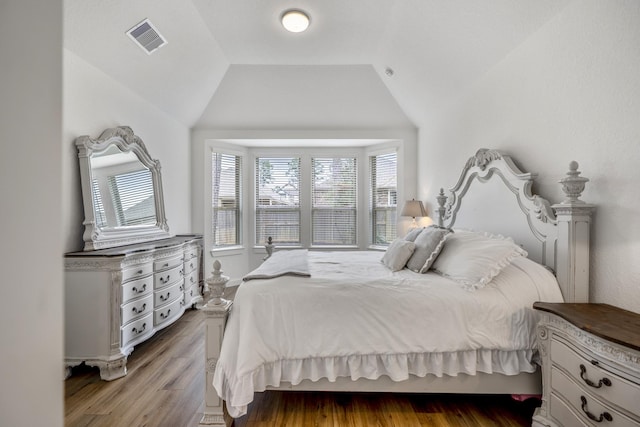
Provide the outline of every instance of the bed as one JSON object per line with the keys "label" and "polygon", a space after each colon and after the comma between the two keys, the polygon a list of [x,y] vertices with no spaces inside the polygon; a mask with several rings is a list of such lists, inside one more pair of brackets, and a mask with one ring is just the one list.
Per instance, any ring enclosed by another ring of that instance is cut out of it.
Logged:
{"label": "bed", "polygon": [[[588,300],[589,231],[593,207],[579,199],[587,179],[580,176],[575,161],[561,183],[567,199],[555,205],[530,192],[535,175],[522,172],[508,155],[494,150],[481,149],[467,161],[456,185],[438,196],[437,226],[415,231],[393,242],[387,252],[369,251],[348,252],[277,251],[240,284],[233,304],[214,296],[204,308],[207,318],[205,410],[201,425],[220,425],[244,414],[255,392],[274,389],[332,391],[383,391],[387,392],[541,394],[541,381],[536,362],[536,333],[537,315],[532,309],[533,301],[559,301],[582,302]],[[226,281],[217,262],[210,284],[215,287]]]}

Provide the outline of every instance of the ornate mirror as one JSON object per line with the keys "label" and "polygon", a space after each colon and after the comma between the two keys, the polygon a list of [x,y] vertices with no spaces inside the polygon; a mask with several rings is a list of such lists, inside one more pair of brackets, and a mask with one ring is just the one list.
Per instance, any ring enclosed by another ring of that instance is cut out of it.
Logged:
{"label": "ornate mirror", "polygon": [[142,140],[127,126],[106,129],[97,139],[92,139],[88,136],[82,136],[76,139],[80,169],[85,218],[83,238],[85,242],[84,250],[95,250],[160,239],[170,237],[169,229],[165,218],[163,196],[159,161],[151,158]]}

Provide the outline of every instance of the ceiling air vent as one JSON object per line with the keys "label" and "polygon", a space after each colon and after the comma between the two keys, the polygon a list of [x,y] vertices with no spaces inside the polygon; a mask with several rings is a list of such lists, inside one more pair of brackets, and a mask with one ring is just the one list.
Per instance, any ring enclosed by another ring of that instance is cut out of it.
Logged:
{"label": "ceiling air vent", "polygon": [[149,55],[159,48],[168,43],[159,33],[149,20],[145,19],[127,32],[130,38],[144,50]]}

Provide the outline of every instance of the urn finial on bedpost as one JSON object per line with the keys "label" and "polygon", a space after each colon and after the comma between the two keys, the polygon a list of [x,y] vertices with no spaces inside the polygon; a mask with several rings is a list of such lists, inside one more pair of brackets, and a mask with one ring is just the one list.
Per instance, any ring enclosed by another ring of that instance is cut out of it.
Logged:
{"label": "urn finial on bedpost", "polygon": [[217,259],[213,263],[213,272],[211,277],[206,280],[206,282],[210,290],[210,294],[211,298],[209,301],[210,304],[217,305],[222,305],[226,304],[226,300],[222,299],[226,283],[229,281],[229,277],[222,274],[221,268],[221,264]]}
{"label": "urn finial on bedpost", "polygon": [[265,261],[272,256],[273,250],[274,249],[273,240],[271,236],[269,236],[265,245],[266,255],[263,259],[263,261]]}
{"label": "urn finial on bedpost", "polygon": [[566,177],[558,181],[562,185],[562,189],[566,196],[565,200],[560,203],[564,204],[585,203],[581,200],[578,200],[584,190],[586,182],[590,179],[579,176],[581,172],[577,170],[579,165],[577,161],[571,161],[569,165],[569,170]]}
{"label": "urn finial on bedpost", "polygon": [[444,227],[444,220],[446,211],[445,204],[447,200],[447,196],[444,193],[443,187],[442,189],[441,187],[439,194],[436,198],[438,203],[438,207],[436,210],[438,217],[438,224],[440,227]]}

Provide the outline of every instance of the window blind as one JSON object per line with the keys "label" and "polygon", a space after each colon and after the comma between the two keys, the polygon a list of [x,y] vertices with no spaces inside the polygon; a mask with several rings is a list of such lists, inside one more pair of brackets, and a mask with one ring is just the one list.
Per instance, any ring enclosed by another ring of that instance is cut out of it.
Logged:
{"label": "window blind", "polygon": [[211,228],[213,245],[216,247],[240,245],[240,216],[241,178],[241,156],[213,152],[211,158],[212,205]]}
{"label": "window blind", "polygon": [[312,158],[312,245],[356,245],[357,205],[357,183],[356,158]]}
{"label": "window blind", "polygon": [[370,196],[371,206],[370,214],[372,235],[372,243],[375,245],[387,245],[393,241],[397,236],[396,226],[397,210],[397,154],[396,152],[373,156],[370,156],[371,186],[371,192]]}
{"label": "window blind", "polygon": [[147,169],[116,175],[109,176],[107,180],[117,221],[118,226],[145,225],[155,224],[156,220],[155,211],[155,201],[151,171]]}
{"label": "window blind", "polygon": [[300,244],[300,199],[299,194],[300,172],[300,158],[288,157],[257,157],[255,167],[256,182],[255,186],[256,240],[256,245],[264,245],[271,236],[275,245],[295,245]]}
{"label": "window blind", "polygon": [[105,227],[107,223],[105,209],[103,204],[98,181],[95,177],[92,181],[92,188],[93,204],[95,211],[95,215],[96,225],[99,229]]}

